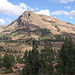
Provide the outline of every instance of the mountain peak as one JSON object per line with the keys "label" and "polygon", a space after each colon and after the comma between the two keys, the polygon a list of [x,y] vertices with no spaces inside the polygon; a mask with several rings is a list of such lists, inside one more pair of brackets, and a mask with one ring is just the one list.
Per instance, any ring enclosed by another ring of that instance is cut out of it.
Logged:
{"label": "mountain peak", "polygon": [[26,14],[31,13],[35,13],[32,11],[26,11],[22,14],[25,14],[28,13]]}
{"label": "mountain peak", "polygon": [[[53,17],[48,16],[44,15],[39,15],[32,11],[25,11],[19,18],[11,23],[11,24],[6,27],[6,30],[10,30],[11,32],[14,31],[14,32],[18,30],[19,30],[19,34],[20,33],[24,35],[26,35],[31,34],[29,35],[38,37],[38,34],[40,37],[41,33],[41,30],[40,32],[39,28],[46,29],[50,30],[51,34],[54,35],[59,34],[60,35],[64,33],[75,34],[75,25],[73,25],[69,23],[62,21]],[[11,36],[13,36],[15,34],[16,36],[17,33],[18,32],[15,33]],[[34,32],[35,31],[37,32]]]}
{"label": "mountain peak", "polygon": [[34,15],[36,14],[32,11],[26,11],[20,16],[25,17],[31,17],[29,16]]}

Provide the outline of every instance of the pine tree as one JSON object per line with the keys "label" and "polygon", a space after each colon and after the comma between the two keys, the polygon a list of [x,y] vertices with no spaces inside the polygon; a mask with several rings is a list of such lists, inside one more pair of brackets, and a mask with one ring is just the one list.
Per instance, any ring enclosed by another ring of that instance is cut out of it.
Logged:
{"label": "pine tree", "polygon": [[22,72],[23,75],[38,75],[38,73],[40,66],[40,61],[39,63],[40,59],[39,60],[40,56],[38,49],[37,51],[37,47],[38,48],[36,41],[35,43],[35,40],[33,40],[33,47],[32,51],[27,52],[29,51],[27,51],[25,52],[24,57],[24,61],[26,66],[24,68]]}
{"label": "pine tree", "polygon": [[9,54],[11,55],[5,54],[4,58],[3,59],[3,65],[6,69],[10,69],[14,64],[15,63],[15,59],[13,55]]}
{"label": "pine tree", "polygon": [[42,63],[42,68],[43,74],[50,75],[55,75],[53,74],[54,72],[53,63],[52,63],[54,60],[54,52],[52,48],[52,44],[50,43],[46,43],[46,44],[45,48],[41,51],[41,57],[42,59],[40,60],[44,61]]}
{"label": "pine tree", "polygon": [[0,54],[0,69],[3,65],[2,64],[2,58]]}
{"label": "pine tree", "polygon": [[24,63],[27,64],[28,62],[28,51],[26,50],[24,54],[23,60],[24,58]]}
{"label": "pine tree", "polygon": [[[75,52],[74,44],[73,43],[71,38],[66,38],[63,45],[62,44],[62,48],[61,48],[59,53],[60,59],[62,61],[59,61],[59,63],[60,67],[59,65],[61,72],[61,74],[66,75],[74,75],[75,74],[74,70],[75,72],[75,68],[73,66],[75,65],[75,61],[74,57],[75,59],[75,54],[72,53]],[[60,64],[61,63],[61,66]]]}

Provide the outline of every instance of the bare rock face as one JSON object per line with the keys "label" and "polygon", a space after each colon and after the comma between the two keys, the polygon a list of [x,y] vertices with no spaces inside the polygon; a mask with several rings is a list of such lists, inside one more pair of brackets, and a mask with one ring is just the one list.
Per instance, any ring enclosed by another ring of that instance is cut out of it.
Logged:
{"label": "bare rock face", "polygon": [[[14,38],[13,39],[18,36],[22,35],[26,36],[24,35],[28,36],[29,34],[32,38],[34,35],[35,38],[38,37],[42,36],[42,33],[39,28],[45,29],[49,29],[51,33],[49,34],[52,35],[54,37],[53,35],[59,34],[60,35],[66,35],[63,33],[71,34],[72,35],[73,33],[73,37],[74,39],[75,29],[75,25],[73,25],[69,23],[62,21],[53,17],[48,16],[44,15],[38,15],[32,11],[25,11],[18,19],[14,21],[10,24],[7,26],[6,25],[6,30],[10,30],[10,32],[8,32],[12,35],[10,37]],[[16,37],[13,37],[14,36]]]}

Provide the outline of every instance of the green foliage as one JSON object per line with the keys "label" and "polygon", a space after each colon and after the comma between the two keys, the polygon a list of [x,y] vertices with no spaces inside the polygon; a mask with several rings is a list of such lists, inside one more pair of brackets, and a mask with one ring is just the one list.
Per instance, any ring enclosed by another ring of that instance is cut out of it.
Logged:
{"label": "green foliage", "polygon": [[49,29],[44,28],[44,29],[39,27],[38,28],[42,33],[42,35],[38,38],[41,40],[48,39],[52,39],[51,35],[49,34],[51,33]]}
{"label": "green foliage", "polygon": [[[59,52],[60,53],[56,53],[52,48],[52,44],[48,42],[45,43],[45,45],[44,49],[41,50],[41,55],[37,50],[38,46],[36,44],[34,40],[33,43],[33,47],[32,51],[26,51],[24,55],[24,62],[26,65],[23,70],[23,72],[22,70],[23,75],[37,75],[41,74],[50,75],[75,75],[75,53],[74,55],[75,51],[75,48],[73,43],[71,39],[72,38],[66,38],[63,45],[62,46],[62,47]],[[54,61],[56,61],[54,60],[58,61],[58,65],[54,67],[56,68],[56,72],[54,71],[53,62]],[[40,73],[38,73],[39,71],[40,69]],[[37,62],[37,66],[36,64]],[[56,56],[56,59],[55,58]]]}
{"label": "green foliage", "polygon": [[36,42],[35,41],[34,39],[33,41],[33,46],[32,44],[33,48],[32,51],[26,51],[24,55],[24,62],[26,66],[24,68],[22,72],[22,75],[40,75],[44,74],[48,75],[52,74],[50,75],[54,75],[54,70],[53,66],[52,61],[54,61],[54,53],[52,47],[53,46],[49,43],[46,43],[45,49],[42,50],[40,55],[39,51],[37,49],[38,47]]}
{"label": "green foliage", "polygon": [[4,74],[13,73],[13,72],[12,68],[6,70],[2,73]]}
{"label": "green foliage", "polygon": [[20,49],[19,54],[21,54],[21,50]]}
{"label": "green foliage", "polygon": [[17,30],[11,32],[11,33],[4,35],[5,36],[10,37],[12,34],[17,32],[18,33],[13,35],[15,36],[20,34],[22,33],[18,31],[21,29],[17,29]]}
{"label": "green foliage", "polygon": [[18,53],[16,50],[14,50],[7,48],[7,50],[5,50],[5,52],[10,53],[15,53],[13,54]]}
{"label": "green foliage", "polygon": [[75,64],[75,53],[74,55],[75,51],[74,45],[71,38],[66,38],[64,44],[63,43],[61,50],[60,48],[60,53],[59,54],[60,58],[59,63],[60,61],[59,66],[60,71],[61,69],[61,74],[66,75],[75,75],[75,66],[74,68]]}
{"label": "green foliage", "polygon": [[57,27],[59,33],[60,29],[56,24],[55,27],[56,29]]}
{"label": "green foliage", "polygon": [[28,39],[24,42],[29,43],[30,43],[32,39]]}
{"label": "green foliage", "polygon": [[11,68],[14,64],[15,63],[15,59],[13,55],[9,54],[11,55],[5,54],[4,58],[3,59],[3,66],[7,69]]}
{"label": "green foliage", "polygon": [[39,37],[40,40],[51,39],[53,38],[49,35],[45,35],[47,36],[43,36]]}
{"label": "green foliage", "polygon": [[41,66],[40,65],[40,58],[39,53],[37,49],[38,46],[37,45],[34,40],[33,42],[33,47],[32,51],[27,52],[29,51],[27,51],[25,52],[24,57],[24,62],[26,66],[24,68],[22,72],[23,75],[38,75],[38,71]]}
{"label": "green foliage", "polygon": [[5,32],[10,32],[12,30],[4,30],[6,31],[2,31]]}
{"label": "green foliage", "polygon": [[0,54],[0,68],[3,67],[2,62],[2,58]]}
{"label": "green foliage", "polygon": [[21,31],[25,32],[27,30],[24,28],[22,29],[16,29],[15,31],[11,32],[11,34],[16,33],[14,36],[19,35],[23,32]]}
{"label": "green foliage", "polygon": [[9,37],[13,34],[11,33],[7,33],[3,35],[1,36],[3,37]]}
{"label": "green foliage", "polygon": [[15,50],[11,52],[14,53],[14,54],[18,52]]}
{"label": "green foliage", "polygon": [[8,54],[10,51],[8,47],[7,50]]}
{"label": "green foliage", "polygon": [[64,40],[61,36],[60,34],[55,34],[57,35],[54,35],[57,41],[58,40],[59,42],[59,40],[62,41]]}
{"label": "green foliage", "polygon": [[41,60],[43,61],[42,66],[42,72],[47,75],[54,75],[54,70],[52,61],[53,63],[54,59],[54,52],[52,48],[52,44],[51,43],[47,43],[48,42],[44,43],[47,45],[45,47],[42,51],[41,49]]}
{"label": "green foliage", "polygon": [[61,35],[57,34],[55,35],[54,35],[57,40],[60,39],[61,39]]}
{"label": "green foliage", "polygon": [[4,42],[11,43],[16,43],[18,41],[16,40],[4,40]]}
{"label": "green foliage", "polygon": [[2,47],[4,46],[0,46],[0,52],[5,52],[6,50]]}
{"label": "green foliage", "polygon": [[51,33],[49,29],[44,29],[40,28],[38,29],[42,32],[42,36],[46,36],[50,34],[48,33]]}
{"label": "green foliage", "polygon": [[[25,65],[24,69],[22,71],[22,75],[75,75],[75,47],[74,43],[73,43],[71,38],[66,38],[62,46],[62,47],[58,53],[55,52],[53,48],[51,43],[49,42],[51,41],[55,41],[53,40],[44,40],[48,42],[45,42],[45,45],[44,50],[43,48],[40,52],[36,49],[38,48],[37,41],[33,40],[32,45],[33,49],[32,47],[32,50],[27,51],[27,50],[25,51],[24,56],[23,58],[18,55],[16,58],[16,63],[22,63],[20,64],[24,63]],[[15,62],[15,58],[12,54],[5,54],[5,55],[2,59],[0,55],[0,68],[3,67],[4,67],[8,70],[4,73],[8,73],[13,71],[11,69],[9,72],[9,68],[10,70],[13,65],[14,67]],[[53,62],[54,61],[58,61],[58,65],[55,67],[56,71],[54,71]],[[16,53],[16,49],[14,52],[12,50],[8,49],[7,48],[7,52],[10,53],[10,52]],[[56,38],[59,39],[62,37],[60,35],[56,35]],[[0,50],[4,49],[2,48],[4,47],[0,46]],[[19,51],[19,53],[20,55],[21,51]],[[30,41],[29,39],[28,42]]]}
{"label": "green foliage", "polygon": [[0,46],[0,50],[3,50],[3,46]]}
{"label": "green foliage", "polygon": [[20,56],[19,54],[16,58],[16,61],[19,62]]}
{"label": "green foliage", "polygon": [[19,61],[20,64],[23,64],[24,63],[23,58],[20,58]]}

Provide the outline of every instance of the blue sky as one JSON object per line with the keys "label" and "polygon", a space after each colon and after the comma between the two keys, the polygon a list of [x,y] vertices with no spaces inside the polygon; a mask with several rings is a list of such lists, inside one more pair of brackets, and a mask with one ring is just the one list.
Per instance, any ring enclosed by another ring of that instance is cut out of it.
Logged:
{"label": "blue sky", "polygon": [[47,15],[53,17],[55,17],[61,20],[72,23],[73,24],[75,24],[75,0],[0,0],[0,27],[2,25],[6,25],[11,23],[13,21],[17,19],[23,12],[27,10],[31,10],[35,12],[36,14],[40,14]]}

